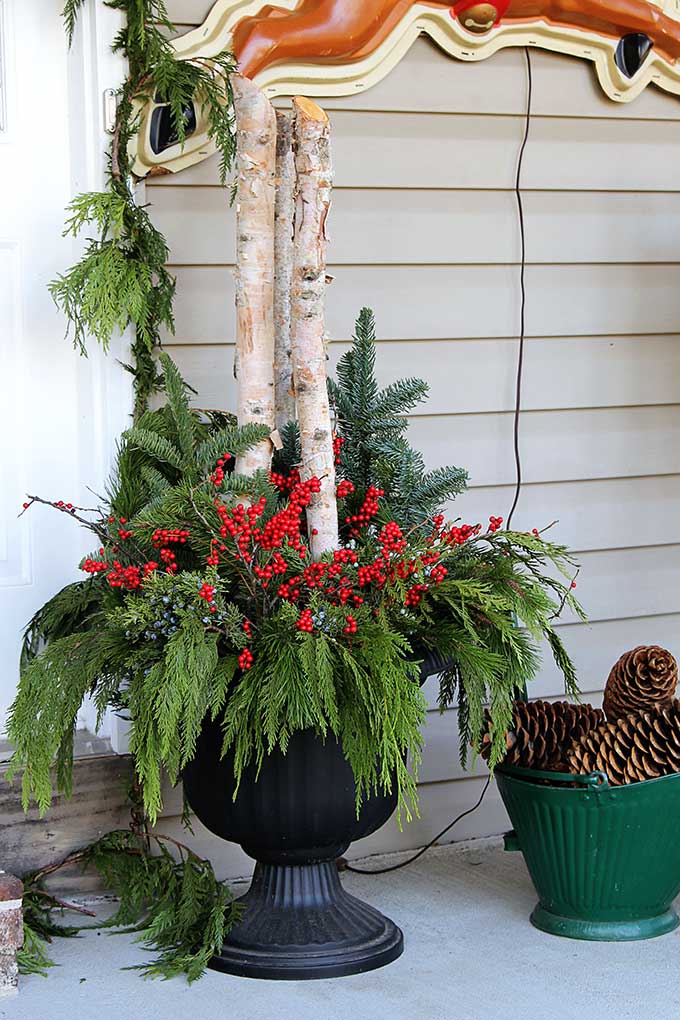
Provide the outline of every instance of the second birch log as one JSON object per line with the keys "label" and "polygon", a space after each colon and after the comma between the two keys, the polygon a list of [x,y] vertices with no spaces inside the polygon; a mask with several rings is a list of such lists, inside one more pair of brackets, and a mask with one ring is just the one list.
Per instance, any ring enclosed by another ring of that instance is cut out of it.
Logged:
{"label": "second birch log", "polygon": [[293,151],[293,117],[290,111],[277,111],[275,231],[274,246],[275,256],[274,300],[275,352],[275,384],[276,426],[279,430],[289,422],[295,420],[295,402],[290,343],[291,295],[295,193],[295,165]]}
{"label": "second birch log", "polygon": [[296,185],[295,227],[291,300],[291,348],[304,477],[318,476],[321,481],[321,490],[306,509],[312,557],[317,560],[322,553],[338,548],[338,527],[332,431],[326,377],[325,323],[326,247],[325,225],[330,205],[332,175],[330,149],[330,127],[327,115],[316,103],[298,96],[293,100]]}
{"label": "second birch log", "polygon": [[[235,74],[232,78],[237,141],[237,210],[236,293],[237,327],[236,356],[238,383],[237,417],[240,425],[251,423],[265,424],[273,431],[275,427],[274,336],[273,296],[274,288],[274,230],[276,139],[276,117],[271,103],[251,80]],[[271,466],[272,442],[268,438],[237,458],[236,471],[249,476]]]}

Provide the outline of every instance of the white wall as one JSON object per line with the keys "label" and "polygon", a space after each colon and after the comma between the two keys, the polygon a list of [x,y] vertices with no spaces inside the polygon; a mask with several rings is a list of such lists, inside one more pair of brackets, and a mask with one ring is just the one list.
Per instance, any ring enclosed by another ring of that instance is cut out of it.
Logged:
{"label": "white wall", "polygon": [[73,51],[68,55],[61,17],[62,0],[4,0],[4,49],[7,56],[7,129],[0,136],[0,353],[3,391],[0,403],[0,727],[15,690],[21,630],[36,609],[64,584],[78,576],[77,563],[91,544],[73,522],[45,507],[35,507],[21,519],[16,518],[27,491],[47,498],[91,506],[94,498],[85,485],[100,491],[108,467],[113,439],[122,426],[129,398],[129,379],[115,361],[123,346],[115,343],[109,360],[94,350],[88,360],[81,359],[64,339],[65,323],[47,291],[48,282],[78,259],[79,245],[61,237],[66,204],[76,192],[101,187],[104,139],[101,122],[101,89],[120,80],[120,71],[106,54],[117,16],[90,0],[85,6]]}

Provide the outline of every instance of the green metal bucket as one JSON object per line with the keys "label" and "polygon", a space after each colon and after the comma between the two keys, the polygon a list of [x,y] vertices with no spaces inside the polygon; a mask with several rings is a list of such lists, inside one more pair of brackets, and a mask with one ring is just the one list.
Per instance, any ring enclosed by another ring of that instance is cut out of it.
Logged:
{"label": "green metal bucket", "polygon": [[674,930],[680,921],[671,904],[680,891],[680,773],[622,787],[610,787],[605,773],[576,776],[499,765],[495,773],[498,786],[515,831],[506,838],[506,848],[521,850],[540,900],[530,917],[534,927],[562,937],[601,941],[626,941],[652,938]]}

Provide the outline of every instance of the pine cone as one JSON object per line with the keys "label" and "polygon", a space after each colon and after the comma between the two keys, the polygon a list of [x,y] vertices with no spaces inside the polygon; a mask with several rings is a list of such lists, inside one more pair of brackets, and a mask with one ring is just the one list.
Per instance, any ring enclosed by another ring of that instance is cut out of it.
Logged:
{"label": "pine cone", "polygon": [[612,785],[623,785],[680,772],[680,702],[676,700],[669,706],[647,712],[625,716],[615,721],[609,721],[581,737],[567,754],[570,772],[580,774],[601,771],[606,773]]}
{"label": "pine cone", "polygon": [[[589,705],[537,700],[532,702],[516,701],[513,710],[513,723],[506,736],[508,752],[503,763],[538,769],[567,770],[566,751],[585,734],[605,721],[603,713]],[[480,752],[484,760],[489,760],[491,752],[490,713],[486,711],[486,731],[483,736]]]}
{"label": "pine cone", "polygon": [[678,682],[678,665],[671,653],[657,646],[639,646],[621,656],[611,671],[605,689],[603,706],[607,720],[612,721],[632,713],[643,712],[670,705]]}

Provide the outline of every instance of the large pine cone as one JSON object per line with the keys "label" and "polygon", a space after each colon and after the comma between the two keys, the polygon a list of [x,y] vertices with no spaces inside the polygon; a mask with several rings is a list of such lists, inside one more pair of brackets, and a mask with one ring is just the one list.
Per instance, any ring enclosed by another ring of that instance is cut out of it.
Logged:
{"label": "large pine cone", "polygon": [[606,685],[603,706],[608,722],[632,713],[643,712],[670,705],[673,699],[678,680],[678,667],[675,659],[670,652],[657,646],[639,646],[621,656],[611,671]]}
{"label": "large pine cone", "polygon": [[670,706],[638,714],[632,714],[604,724],[582,736],[567,755],[570,771],[579,774],[601,771],[606,773],[612,785],[623,785],[680,772],[680,701],[673,701]]}
{"label": "large pine cone", "polygon": [[[516,701],[513,710],[513,722],[506,735],[507,753],[503,763],[531,768],[568,771],[566,754],[570,747],[584,735],[604,722],[603,712],[587,704],[572,704],[563,701],[551,702],[538,700],[530,702]],[[485,761],[489,759],[491,753],[490,714],[486,712],[486,731],[483,737],[480,752]]]}

